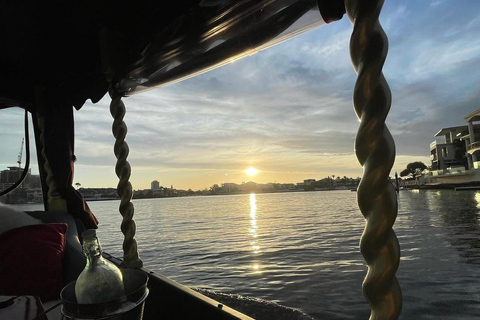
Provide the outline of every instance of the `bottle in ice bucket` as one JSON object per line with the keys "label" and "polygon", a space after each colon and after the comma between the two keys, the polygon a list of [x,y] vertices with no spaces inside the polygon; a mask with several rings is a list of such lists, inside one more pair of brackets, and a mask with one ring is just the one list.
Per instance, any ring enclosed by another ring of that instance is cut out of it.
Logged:
{"label": "bottle in ice bucket", "polygon": [[100,244],[95,229],[90,229],[82,232],[83,242],[83,251],[87,258],[86,267],[79,276],[75,285],[75,293],[78,304],[92,304],[104,302],[120,298],[124,295],[123,277],[121,271],[114,264],[103,258]]}

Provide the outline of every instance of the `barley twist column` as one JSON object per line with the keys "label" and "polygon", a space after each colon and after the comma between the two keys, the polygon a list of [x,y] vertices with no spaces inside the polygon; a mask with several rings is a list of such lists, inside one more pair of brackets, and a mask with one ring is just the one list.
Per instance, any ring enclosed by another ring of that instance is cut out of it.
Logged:
{"label": "barley twist column", "polygon": [[397,196],[389,177],[395,156],[395,147],[393,139],[385,124],[385,120],[391,105],[391,92],[382,73],[382,69],[388,50],[388,41],[379,21],[379,16],[384,0],[345,0],[346,11],[354,27],[350,43],[350,52],[353,66],[358,75],[353,97],[354,108],[361,122],[355,143],[355,150],[358,160],[365,170],[357,192],[357,196],[359,207],[366,220],[366,225],[360,243],[361,251],[368,265],[368,271],[363,283],[363,292],[371,307],[371,320],[398,319],[402,306],[401,290],[395,275],[400,259],[400,250],[397,238],[392,228],[396,218],[398,209]]}
{"label": "barley twist column", "polygon": [[117,159],[115,170],[119,180],[117,191],[121,199],[119,210],[123,218],[121,225],[121,230],[124,235],[123,252],[124,250],[124,264],[130,268],[137,268],[142,267],[143,263],[139,256],[137,248],[137,243],[135,237],[136,225],[133,219],[134,211],[134,207],[131,201],[132,195],[132,186],[129,180],[131,173],[131,168],[127,159],[129,152],[129,147],[125,140],[127,133],[127,127],[123,119],[126,111],[125,106],[119,95],[113,94],[110,109],[111,114],[114,119],[112,130],[113,134],[116,139],[114,147],[114,152]]}

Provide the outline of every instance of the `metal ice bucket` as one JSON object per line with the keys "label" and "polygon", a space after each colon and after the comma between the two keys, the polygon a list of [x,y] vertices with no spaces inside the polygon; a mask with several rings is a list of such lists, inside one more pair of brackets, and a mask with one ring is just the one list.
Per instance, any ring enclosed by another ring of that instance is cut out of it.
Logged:
{"label": "metal ice bucket", "polygon": [[63,288],[60,295],[62,302],[62,306],[61,311],[62,315],[62,319],[71,320],[99,320],[103,319],[114,320],[141,320],[143,316],[143,312],[145,300],[149,292],[147,285],[148,281],[148,275],[141,271],[135,270],[122,270],[124,283],[125,295],[117,299],[105,302],[94,304],[78,304],[76,300],[75,291],[75,280]]}

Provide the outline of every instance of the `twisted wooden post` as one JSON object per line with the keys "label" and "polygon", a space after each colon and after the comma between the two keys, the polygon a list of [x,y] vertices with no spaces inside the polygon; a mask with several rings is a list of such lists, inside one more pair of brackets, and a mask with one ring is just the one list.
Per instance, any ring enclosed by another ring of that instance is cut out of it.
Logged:
{"label": "twisted wooden post", "polygon": [[356,155],[365,172],[358,188],[357,195],[359,207],[366,220],[366,225],[360,243],[361,251],[368,265],[368,271],[363,284],[363,292],[371,307],[371,320],[398,319],[402,306],[401,290],[395,275],[400,259],[400,247],[396,236],[392,228],[397,215],[398,205],[396,193],[389,178],[389,174],[395,160],[395,147],[393,139],[385,124],[385,120],[391,105],[391,92],[382,73],[382,69],[388,50],[388,40],[379,22],[379,16],[384,0],[345,0],[346,11],[354,27],[350,44],[351,59],[358,76],[354,91],[353,102],[356,113],[361,121],[355,144]]}
{"label": "twisted wooden post", "polygon": [[114,152],[117,159],[115,170],[119,180],[117,191],[121,199],[119,210],[123,218],[121,225],[121,230],[124,235],[123,249],[124,255],[124,259],[123,264],[130,268],[137,268],[142,267],[143,263],[139,256],[137,248],[137,243],[135,238],[136,224],[133,219],[134,211],[134,207],[131,199],[133,194],[132,190],[132,186],[129,180],[131,173],[131,168],[127,159],[129,152],[129,147],[125,140],[127,133],[127,126],[123,120],[126,110],[120,95],[112,94],[112,100],[110,106],[110,111],[114,121],[112,127],[113,134],[116,139],[114,147]]}

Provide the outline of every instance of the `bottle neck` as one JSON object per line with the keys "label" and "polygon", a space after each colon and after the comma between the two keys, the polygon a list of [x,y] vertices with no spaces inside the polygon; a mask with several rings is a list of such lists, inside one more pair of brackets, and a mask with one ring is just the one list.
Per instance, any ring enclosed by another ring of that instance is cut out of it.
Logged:
{"label": "bottle neck", "polygon": [[97,237],[92,239],[84,239],[83,247],[83,251],[86,256],[87,260],[87,265],[89,265],[94,263],[102,259],[103,259],[102,254],[102,252],[100,244]]}

